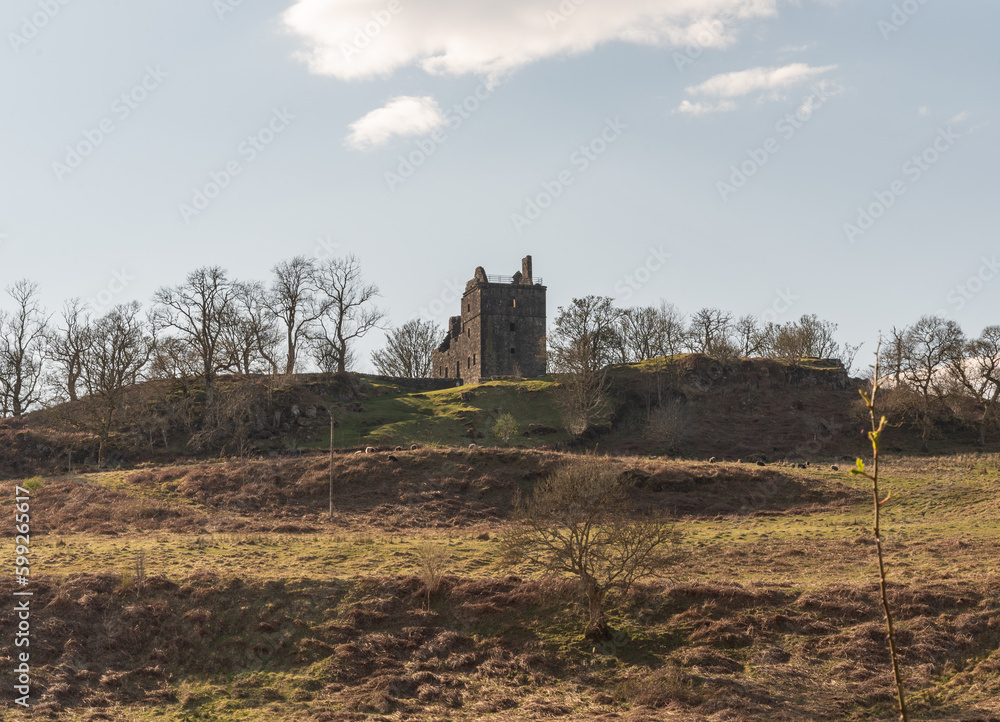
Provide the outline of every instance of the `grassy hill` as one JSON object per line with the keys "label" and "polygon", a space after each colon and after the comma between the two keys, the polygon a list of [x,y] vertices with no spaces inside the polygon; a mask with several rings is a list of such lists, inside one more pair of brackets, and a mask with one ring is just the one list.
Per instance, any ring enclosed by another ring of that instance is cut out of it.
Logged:
{"label": "grassy hill", "polygon": [[[559,382],[551,377],[523,380],[501,380],[460,387],[433,388],[433,383],[361,376],[309,374],[286,377],[224,377],[218,381],[216,414],[206,414],[198,380],[149,382],[133,388],[108,447],[112,466],[149,462],[166,463],[183,458],[276,453],[329,446],[329,409],[335,417],[335,446],[343,450],[418,445],[445,447],[498,444],[492,429],[500,414],[512,414],[520,428],[510,445],[526,448],[605,447],[621,453],[682,455],[687,457],[758,458],[835,454],[847,437],[838,433],[850,423],[854,398],[842,369],[802,367],[790,370],[774,362],[758,361],[721,364],[705,357],[687,356],[610,369],[609,416],[578,438],[568,433],[559,401]],[[88,399],[32,413],[21,420],[0,420],[0,474],[68,469],[71,453],[77,464],[94,465],[97,457],[96,415]],[[676,408],[681,437],[671,440],[649,426],[653,412],[662,407]],[[772,442],[767,447],[759,442],[763,435]]]}
{"label": "grassy hill", "polygon": [[[558,379],[501,380],[459,387],[444,387],[432,380],[408,381],[358,375],[303,374],[290,377],[224,377],[218,381],[219,404],[215,415],[206,415],[198,380],[149,382],[133,388],[124,422],[109,439],[109,467],[127,467],[142,463],[166,464],[187,459],[296,453],[329,446],[329,408],[335,417],[335,447],[340,450],[409,448],[412,444],[442,448],[500,445],[492,430],[500,414],[512,414],[520,428],[509,444],[517,448],[603,450],[616,454],[680,458],[828,463],[865,452],[867,441],[859,432],[867,420],[857,390],[861,381],[850,379],[839,363],[813,359],[794,365],[766,359],[720,361],[696,354],[612,367],[609,371],[609,414],[581,435],[569,434],[559,399],[562,392]],[[86,399],[33,413],[20,420],[0,419],[0,477],[68,469],[71,453],[75,464],[93,469],[98,458],[93,412]],[[963,411],[965,421],[946,408],[926,449],[938,454],[979,450],[974,409]],[[895,429],[887,451],[911,454],[924,449],[912,404],[889,410]],[[985,448],[997,449],[1000,439],[993,435]]]}
{"label": "grassy hill", "polygon": [[[519,446],[531,447],[569,440],[553,397],[556,384],[550,377],[521,381],[495,381],[474,385],[422,392],[409,391],[397,384],[381,381],[372,382],[370,392],[353,404],[345,405],[337,415],[336,446],[353,448],[366,445],[389,446],[417,444],[439,446],[458,446],[476,442],[497,445],[499,441],[492,433],[494,422],[504,413],[514,416],[521,431],[514,443]],[[315,439],[308,446],[329,446],[328,433],[325,438]]]}

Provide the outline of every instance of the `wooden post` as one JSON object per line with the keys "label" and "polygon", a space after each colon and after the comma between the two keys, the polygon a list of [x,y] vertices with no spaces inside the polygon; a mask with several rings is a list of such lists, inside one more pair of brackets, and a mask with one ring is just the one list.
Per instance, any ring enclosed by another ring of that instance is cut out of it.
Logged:
{"label": "wooden post", "polygon": [[334,471],[334,426],[335,426],[333,410],[328,407],[328,411],[330,418],[330,449],[329,472],[329,514],[331,521],[333,517],[333,493]]}

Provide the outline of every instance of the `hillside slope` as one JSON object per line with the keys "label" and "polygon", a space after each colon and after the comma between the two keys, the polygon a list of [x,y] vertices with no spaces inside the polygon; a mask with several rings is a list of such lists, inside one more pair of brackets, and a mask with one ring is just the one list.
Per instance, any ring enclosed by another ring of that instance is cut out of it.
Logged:
{"label": "hillside slope", "polygon": [[[688,355],[669,360],[654,359],[635,365],[612,367],[609,372],[610,415],[577,437],[567,432],[561,407],[559,381],[551,377],[525,380],[499,380],[457,388],[439,380],[410,381],[355,375],[306,374],[293,377],[228,377],[218,383],[219,404],[213,414],[206,414],[197,382],[151,382],[132,389],[124,424],[109,438],[109,467],[217,456],[284,454],[329,447],[329,409],[333,414],[335,447],[346,450],[380,447],[500,445],[492,429],[500,414],[512,414],[520,428],[510,445],[523,448],[606,449],[613,453],[771,462],[780,460],[827,463],[865,452],[866,443],[861,431],[866,422],[857,392],[860,381],[850,379],[838,362],[815,361],[793,366],[770,360],[737,360],[724,363],[704,356]],[[87,399],[30,414],[22,420],[0,419],[0,476],[69,468],[71,454],[74,464],[94,467],[98,456],[93,411]],[[976,448],[975,431],[954,424],[942,426],[929,448],[936,452]],[[921,446],[911,419],[905,419],[887,450],[913,452]]]}

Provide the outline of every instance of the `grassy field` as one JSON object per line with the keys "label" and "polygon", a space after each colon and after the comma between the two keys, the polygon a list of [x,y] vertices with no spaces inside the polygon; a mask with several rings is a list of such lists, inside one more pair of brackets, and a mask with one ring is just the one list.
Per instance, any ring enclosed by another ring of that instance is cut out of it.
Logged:
{"label": "grassy field", "polygon": [[[585,605],[572,580],[539,577],[536,570],[497,567],[497,546],[515,494],[574,458],[567,454],[526,450],[424,450],[337,458],[337,513],[326,514],[328,469],[325,457],[207,462],[158,468],[33,479],[32,571],[38,613],[33,631],[34,714],[70,719],[474,720],[593,719],[893,719],[891,688],[876,593],[869,500],[863,481],[827,464],[805,468],[609,457],[606,462],[635,477],[634,502],[677,510],[685,554],[666,578],[650,580],[612,602],[613,639],[597,646],[582,639]],[[905,670],[916,719],[993,719],[1000,715],[1000,623],[996,566],[1000,545],[1000,456],[889,459],[887,465],[886,548]],[[428,601],[421,578],[418,544],[429,541],[447,550],[447,580]],[[5,637],[0,657],[14,654]]]}
{"label": "grassy field", "polygon": [[[493,425],[501,414],[510,414],[517,420],[520,432],[515,443],[528,447],[568,440],[568,436],[553,398],[554,382],[550,377],[523,381],[498,381],[426,392],[411,392],[389,383],[376,380],[371,382],[371,391],[364,401],[343,406],[338,413],[334,444],[341,449],[366,445],[389,446],[416,443],[424,445],[451,446],[476,442],[490,444],[500,443],[492,434]],[[323,448],[329,446],[329,431],[304,444],[302,448]],[[539,428],[544,429],[542,434],[529,432]],[[462,394],[467,394],[467,401],[462,400]]]}

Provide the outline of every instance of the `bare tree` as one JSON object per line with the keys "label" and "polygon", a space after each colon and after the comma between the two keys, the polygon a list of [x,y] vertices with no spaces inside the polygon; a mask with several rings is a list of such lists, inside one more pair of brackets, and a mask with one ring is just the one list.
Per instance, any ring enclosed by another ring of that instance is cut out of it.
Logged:
{"label": "bare tree", "polygon": [[351,364],[353,343],[377,327],[386,314],[374,305],[374,299],[380,294],[377,285],[365,283],[361,273],[359,260],[353,254],[342,258],[332,258],[317,266],[315,277],[318,291],[326,311],[318,321],[322,333],[315,337],[317,359],[321,366],[343,374]]}
{"label": "bare tree", "polygon": [[927,442],[933,428],[932,405],[942,395],[943,385],[949,378],[945,371],[951,361],[961,353],[966,343],[964,335],[957,322],[936,316],[923,316],[917,323],[899,332],[894,331],[892,338],[885,348],[884,357],[892,360],[899,359],[898,376],[902,384],[917,394],[920,403],[921,435],[923,449],[927,450]]}
{"label": "bare tree", "polygon": [[50,334],[48,345],[48,358],[54,363],[56,370],[50,382],[59,389],[60,397],[64,391],[69,401],[76,401],[78,397],[78,387],[82,372],[83,357],[91,342],[90,318],[79,298],[74,298],[65,302],[62,314],[62,324]]}
{"label": "bare tree", "polygon": [[736,342],[738,355],[742,358],[750,358],[759,357],[767,346],[767,335],[766,330],[755,315],[748,314],[738,318],[734,326],[734,337]]}
{"label": "bare tree", "polygon": [[716,308],[702,308],[691,319],[689,328],[690,342],[693,350],[699,353],[718,358],[727,358],[736,354],[736,349],[732,338],[733,330],[731,314]]}
{"label": "bare tree", "polygon": [[403,378],[425,378],[430,376],[432,371],[431,356],[432,352],[438,345],[441,333],[435,323],[414,319],[407,322],[402,326],[391,331],[387,337],[387,344],[383,349],[373,352],[372,362],[380,374]]}
{"label": "bare tree", "polygon": [[622,309],[616,316],[615,321],[616,332],[615,341],[617,361],[621,363],[637,363],[657,356],[657,348],[661,333],[663,318],[655,306]]}
{"label": "bare tree", "polygon": [[647,439],[670,453],[676,453],[689,428],[690,423],[681,400],[673,399],[662,403],[648,414],[648,420],[644,432]]}
{"label": "bare tree", "polygon": [[656,342],[655,353],[669,359],[686,351],[689,347],[689,338],[684,317],[673,304],[662,301],[657,309],[659,318],[659,335]]}
{"label": "bare tree", "polygon": [[149,406],[149,432],[161,435],[165,447],[169,443],[168,432],[174,426],[189,432],[194,428],[197,416],[194,394],[194,382],[201,374],[201,363],[197,354],[190,345],[174,337],[164,336],[156,340],[148,369],[149,378],[169,382],[167,391],[159,395]]}
{"label": "bare tree", "polygon": [[627,490],[614,469],[601,460],[591,458],[579,464],[562,468],[551,477],[536,485],[530,498],[517,500],[513,522],[501,538],[502,560],[509,566],[527,563],[552,574],[568,574],[577,577],[588,602],[588,619],[584,636],[594,640],[606,638],[610,631],[604,612],[605,598],[611,589],[627,593],[632,583],[666,568],[679,537],[672,524],[657,518],[634,520]]}
{"label": "bare tree", "polygon": [[296,256],[290,260],[281,262],[272,268],[273,278],[270,291],[265,298],[265,302],[273,317],[281,323],[285,331],[286,353],[285,374],[294,373],[301,345],[309,338],[311,330],[328,311],[333,300],[329,295],[322,301],[318,298],[316,285],[317,271],[315,263],[304,256]]}
{"label": "bare tree", "polygon": [[841,351],[841,347],[835,339],[835,335],[838,327],[836,323],[820,319],[814,314],[802,316],[797,323],[798,331],[802,339],[803,355],[820,359],[836,357]]}
{"label": "bare tree", "polygon": [[612,355],[611,346],[615,338],[614,328],[618,312],[613,306],[613,299],[607,297],[587,296],[572,301],[569,307],[559,307],[553,330],[549,337],[550,348],[548,358],[553,371],[559,373],[595,372],[606,366]]}
{"label": "bare tree", "polygon": [[156,291],[153,298],[155,307],[153,316],[157,329],[169,329],[177,333],[179,338],[194,350],[200,361],[201,373],[205,386],[205,406],[209,408],[213,405],[215,379],[220,366],[219,350],[226,326],[231,317],[234,289],[223,268],[216,266],[199,268],[188,275],[184,284],[172,288],[164,287]]}
{"label": "bare tree", "polygon": [[220,341],[220,368],[238,373],[249,374],[268,372],[278,374],[277,349],[280,339],[273,316],[266,305],[264,287],[258,282],[233,283],[232,301]]}
{"label": "bare tree", "polygon": [[571,433],[583,433],[594,421],[603,417],[610,408],[606,393],[607,381],[607,363],[611,354],[615,336],[615,321],[617,314],[609,297],[588,296],[580,299],[573,299],[572,304],[566,308],[560,307],[552,332],[549,336],[550,349],[548,357],[553,371],[559,377],[560,387],[558,398]]}
{"label": "bare tree", "polygon": [[150,358],[153,347],[153,340],[140,316],[141,306],[138,301],[114,307],[110,312],[93,323],[92,340],[83,356],[82,375],[94,412],[99,440],[98,466],[103,465],[110,436],[115,430],[126,405],[130,388],[137,383]]}
{"label": "bare tree", "polygon": [[1000,401],[1000,326],[993,325],[985,328],[979,337],[968,342],[959,354],[954,355],[950,361],[950,370],[953,377],[976,401],[981,407],[982,411],[979,421],[979,445],[985,444],[988,430],[997,420],[998,401]]}
{"label": "bare tree", "polygon": [[48,319],[44,310],[40,304],[37,284],[26,280],[19,280],[5,290],[14,303],[14,310],[9,313],[0,312],[0,409],[5,414],[20,417],[41,401],[43,368],[46,345]]}
{"label": "bare tree", "polygon": [[820,319],[814,314],[802,316],[798,321],[793,321],[782,325],[770,324],[764,329],[762,334],[764,350],[768,357],[782,359],[793,365],[798,365],[806,358],[817,358],[821,359],[838,358],[844,362],[845,368],[850,369],[852,365],[859,346],[838,343],[835,337],[838,326],[832,322]]}
{"label": "bare tree", "polygon": [[190,345],[174,337],[165,336],[157,339],[155,348],[150,363],[149,374],[151,378],[174,381],[186,394],[191,391],[190,381],[201,374],[201,363],[198,356]]}

